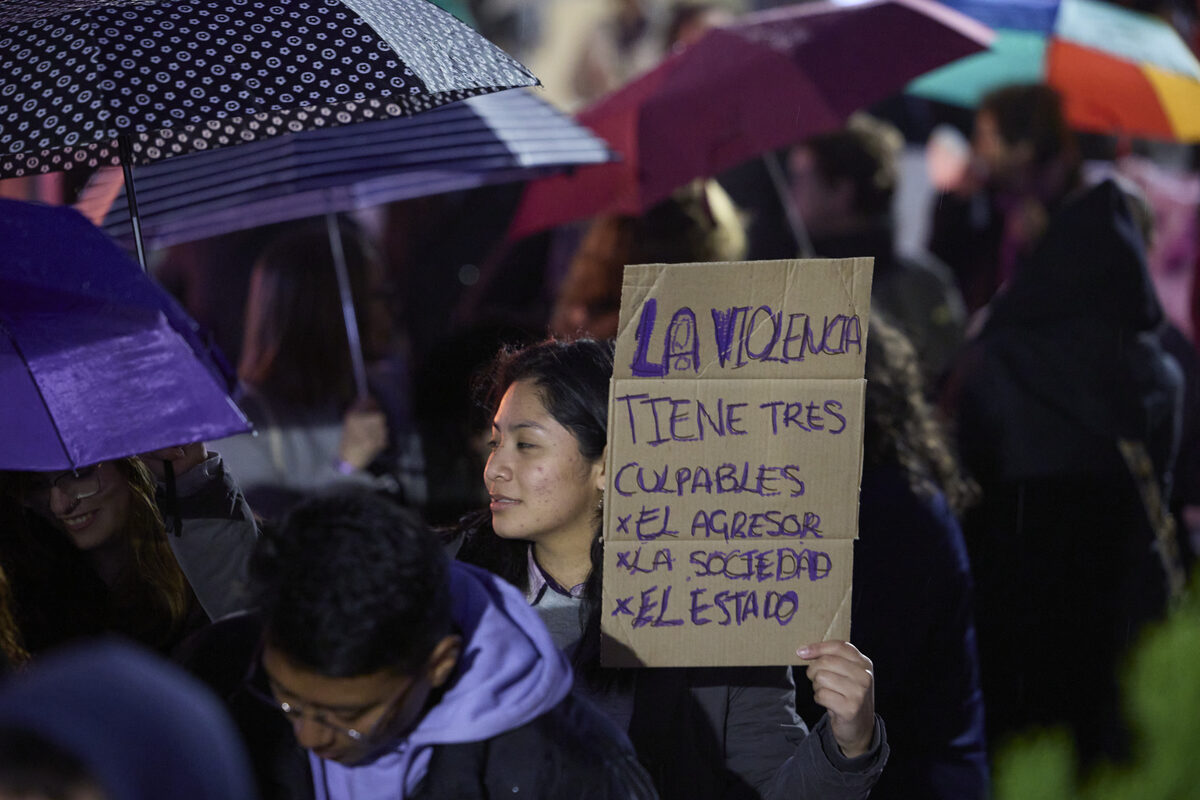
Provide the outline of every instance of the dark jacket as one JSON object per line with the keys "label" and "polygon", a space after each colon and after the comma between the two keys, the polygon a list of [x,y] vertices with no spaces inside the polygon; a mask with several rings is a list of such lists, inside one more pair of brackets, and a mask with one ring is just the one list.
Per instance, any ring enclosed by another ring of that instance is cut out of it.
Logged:
{"label": "dark jacket", "polygon": [[[624,739],[594,708],[570,694],[551,710],[522,725],[482,741],[435,746],[423,779],[410,798],[544,798],[577,797],[601,799],[654,798],[655,794]],[[179,654],[180,661],[225,699],[253,761],[262,800],[313,800],[313,778],[307,752],[297,744],[287,718],[246,689],[246,682],[255,682],[259,697],[270,692],[261,673],[252,669],[258,656],[261,622],[256,615],[244,614],[221,620],[190,639]]]}
{"label": "dark jacket", "polygon": [[1164,319],[1147,273],[1140,240],[1120,189],[1109,181],[1068,198],[1055,211],[1043,238],[1018,266],[1011,281],[991,305],[987,322],[964,356],[952,384],[960,447],[965,466],[981,484],[984,499],[963,521],[977,586],[977,620],[991,743],[1032,724],[1070,723],[1084,756],[1122,752],[1115,671],[1121,655],[1144,622],[1163,612],[1166,593],[1164,573],[1138,489],[1117,448],[1118,438],[1139,442],[1150,455],[1159,489],[1167,497],[1178,442],[1181,380],[1177,365],[1163,349],[1156,331]]}
{"label": "dark jacket", "polygon": [[639,757],[663,797],[681,800],[810,799],[867,798],[879,777],[890,754],[882,722],[877,719],[876,734],[867,753],[851,760],[842,755],[824,715],[810,732],[795,712],[795,689],[790,668],[739,667],[638,669],[635,679],[634,708],[629,734]]}
{"label": "dark jacket", "polygon": [[[663,798],[686,800],[730,800],[734,798],[829,798],[866,798],[882,771],[889,752],[883,722],[876,718],[876,734],[868,753],[851,760],[843,756],[824,717],[810,733],[795,711],[795,688],[790,667],[741,667],[737,668],[645,668],[632,671],[633,710],[628,732],[636,753]],[[461,560],[489,568],[518,586],[528,563],[526,552],[493,534],[486,514],[466,516],[451,542]]]}
{"label": "dark jacket", "polygon": [[[973,590],[965,543],[958,523],[940,492],[925,498],[914,491],[902,469],[894,465],[865,466],[860,495],[859,536],[855,549],[851,640],[873,660],[876,671],[875,698],[877,712],[887,721],[892,748],[887,767],[871,794],[872,800],[980,800],[988,795],[989,776],[975,629]],[[801,684],[801,711],[811,708],[811,684]]]}

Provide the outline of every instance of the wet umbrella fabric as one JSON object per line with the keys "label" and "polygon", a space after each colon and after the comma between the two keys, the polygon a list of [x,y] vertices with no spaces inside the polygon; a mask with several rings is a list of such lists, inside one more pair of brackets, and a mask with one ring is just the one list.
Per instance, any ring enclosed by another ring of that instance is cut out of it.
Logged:
{"label": "wet umbrella fabric", "polygon": [[[600,139],[527,91],[513,90],[468,99],[410,119],[391,119],[292,134],[223,151],[187,155],[139,168],[136,175],[141,233],[152,245],[160,247],[255,226],[325,214],[359,396],[367,394],[366,372],[339,230],[331,215],[384,203],[548,174],[576,165],[609,161],[614,155]],[[78,206],[94,221],[104,220],[104,229],[120,239],[130,236],[128,207],[118,195],[121,175],[99,175],[89,186]]]}
{"label": "wet umbrella fabric", "polygon": [[194,332],[194,323],[163,290],[156,286],[117,246],[74,210],[0,200],[0,387],[0,469],[57,471],[189,442],[212,439],[247,431],[249,424],[228,395]]}
{"label": "wet umbrella fabric", "polygon": [[132,163],[145,163],[173,155],[258,140],[289,131],[418,113],[455,100],[508,87],[533,85],[537,81],[526,69],[466,25],[425,0],[218,0],[194,4],[174,1],[132,3],[109,0],[28,0],[0,5],[0,178],[120,162],[118,138],[128,136]]}
{"label": "wet umbrella fabric", "polygon": [[[143,237],[151,249],[257,226],[335,212],[347,212],[385,203],[547,175],[578,165],[602,163],[614,157],[602,140],[527,90],[510,90],[451,104],[413,118],[393,119],[291,134],[222,151],[181,156],[134,170]],[[95,176],[76,206],[118,240],[129,236],[128,206],[120,193],[120,170]]]}
{"label": "wet umbrella fabric", "polygon": [[1061,93],[1068,122],[1082,130],[1168,140],[1200,142],[1200,64],[1171,26],[1159,18],[1095,0],[1011,0],[1001,3],[972,0],[945,0],[948,4],[996,28],[997,38],[989,51],[961,59],[917,79],[907,88],[910,94],[966,107],[975,107],[988,91],[1010,83],[1047,83]]}
{"label": "wet umbrella fabric", "polygon": [[621,163],[580,169],[575,175],[550,178],[530,184],[510,231],[511,238],[600,213],[640,214],[692,179],[712,175],[765,152],[839,126],[852,112],[901,90],[910,79],[940,65],[985,48],[992,36],[985,26],[931,0],[867,0],[863,2],[810,2],[747,15],[729,26],[710,30],[692,46],[667,58],[662,64],[579,113],[576,118],[603,137],[622,157]]}

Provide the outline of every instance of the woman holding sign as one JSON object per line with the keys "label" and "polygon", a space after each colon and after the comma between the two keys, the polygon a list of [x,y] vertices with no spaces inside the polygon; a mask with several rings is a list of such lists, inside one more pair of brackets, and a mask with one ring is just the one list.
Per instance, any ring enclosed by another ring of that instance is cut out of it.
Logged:
{"label": "woman holding sign", "polygon": [[600,668],[601,535],[609,384],[613,363],[611,347],[588,339],[569,343],[552,341],[498,355],[490,386],[494,412],[490,455],[484,475],[492,503],[468,528],[458,557],[488,568],[523,589],[559,645],[574,661],[578,689],[592,698],[628,734],[662,796],[695,799],[737,797],[866,798],[889,754],[882,726],[874,712],[872,662],[849,643],[833,641],[802,645],[796,653],[810,661],[807,672],[817,702],[827,710],[810,732],[796,714],[791,668],[781,667],[611,670]]}

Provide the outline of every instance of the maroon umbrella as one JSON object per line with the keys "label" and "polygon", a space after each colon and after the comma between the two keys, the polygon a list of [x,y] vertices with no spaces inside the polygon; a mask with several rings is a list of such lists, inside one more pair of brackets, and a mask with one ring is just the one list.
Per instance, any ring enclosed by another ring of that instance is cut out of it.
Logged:
{"label": "maroon umbrella", "polygon": [[744,16],[730,26],[710,30],[692,46],[667,58],[661,65],[577,114],[578,120],[610,143],[623,159],[621,163],[581,168],[574,174],[536,181],[527,190],[510,231],[513,238],[600,213],[641,213],[693,178],[715,174],[759,154],[839,126],[852,112],[901,90],[911,79],[942,64],[986,48],[992,35],[984,25],[930,0],[868,0],[848,2],[832,0],[795,5]]}

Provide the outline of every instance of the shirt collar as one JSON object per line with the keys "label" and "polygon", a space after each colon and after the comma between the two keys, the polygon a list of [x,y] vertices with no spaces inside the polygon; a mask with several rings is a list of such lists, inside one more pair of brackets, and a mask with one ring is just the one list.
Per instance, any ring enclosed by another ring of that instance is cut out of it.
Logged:
{"label": "shirt collar", "polygon": [[582,597],[586,583],[582,583],[575,585],[568,590],[563,587],[541,568],[534,556],[534,548],[530,546],[527,552],[527,564],[529,579],[529,588],[527,592],[527,599],[535,606],[544,595],[547,589],[565,597],[578,598]]}

